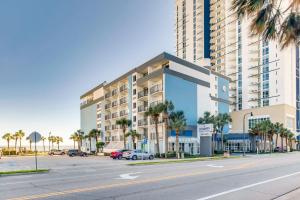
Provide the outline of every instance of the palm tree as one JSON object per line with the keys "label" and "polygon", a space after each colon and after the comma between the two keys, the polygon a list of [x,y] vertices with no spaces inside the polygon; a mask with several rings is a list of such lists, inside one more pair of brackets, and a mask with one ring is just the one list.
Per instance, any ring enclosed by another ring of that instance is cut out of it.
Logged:
{"label": "palm tree", "polygon": [[51,147],[53,150],[53,145],[56,141],[56,137],[54,136],[50,136],[49,138],[48,136],[48,141],[52,142],[51,143]]}
{"label": "palm tree", "polygon": [[[283,1],[271,0],[267,1],[259,0],[232,0],[232,8],[237,14],[238,18],[242,19],[248,17],[253,17],[251,24],[252,35],[257,35],[261,36],[263,41],[275,40],[279,40],[282,48],[284,48],[290,45],[299,45],[300,31],[300,15],[299,11],[300,1],[298,0]],[[288,3],[287,7],[286,7],[286,2]]]}
{"label": "palm tree", "polygon": [[135,130],[131,130],[124,136],[129,137],[130,135],[133,143],[134,150],[135,148],[136,150],[136,141],[137,143],[136,139],[140,138],[140,134]]}
{"label": "palm tree", "polygon": [[288,138],[289,143],[290,151],[292,151],[292,142],[294,139],[294,135],[295,137],[294,133],[292,133],[289,129]]}
{"label": "palm tree", "polygon": [[213,125],[212,138],[212,154],[214,154],[215,148],[215,136],[216,136],[218,131],[217,127],[216,118],[213,114],[212,116],[211,113],[207,111],[205,112],[204,113],[203,117],[200,117],[198,120],[198,124],[211,124]]}
{"label": "palm tree", "polygon": [[19,138],[17,131],[13,136],[13,137],[15,141],[15,152],[17,155],[17,142]]}
{"label": "palm tree", "polygon": [[266,153],[266,148],[267,144],[266,146],[267,142],[268,134],[270,130],[271,126],[271,124],[270,120],[266,120],[264,121],[263,121],[259,124],[261,124],[261,129],[263,136],[262,134],[264,141],[264,153]]}
{"label": "palm tree", "polygon": [[249,130],[249,134],[252,134],[254,137],[255,142],[256,140],[255,144],[255,148],[256,147],[258,152],[262,151],[261,150],[260,148],[260,144],[261,143],[257,144],[257,137],[260,137],[261,135],[261,129],[260,124],[256,124],[254,127]]}
{"label": "palm tree", "polygon": [[172,112],[170,115],[170,128],[176,132],[176,151],[177,157],[179,160],[179,136],[180,132],[184,130],[185,129],[187,125],[186,123],[186,119],[183,111],[175,111],[177,112]]}
{"label": "palm tree", "polygon": [[55,139],[55,141],[58,147],[58,151],[59,149],[60,146],[59,145],[62,141],[63,143],[63,138],[58,136],[56,136]]}
{"label": "palm tree", "polygon": [[7,145],[9,154],[10,156],[10,141],[14,139],[13,135],[11,133],[7,133],[3,135],[2,138],[3,139],[7,141]]}
{"label": "palm tree", "polygon": [[[102,136],[102,131],[97,129],[92,129],[89,134],[90,134],[91,138],[95,138],[96,142],[97,145],[98,142],[98,138]],[[99,150],[97,147],[97,152],[98,154]]]}
{"label": "palm tree", "polygon": [[75,148],[75,142],[78,141],[78,137],[77,137],[76,133],[73,133],[70,137],[69,139],[73,140],[74,145],[73,143],[74,146],[74,150]]}
{"label": "palm tree", "polygon": [[43,143],[43,149],[45,153],[45,143],[46,137],[42,136],[41,139]]}
{"label": "palm tree", "polygon": [[217,128],[219,133],[220,131],[221,135],[221,148],[223,152],[224,150],[224,135],[223,133],[225,125],[230,124],[228,123],[232,122],[232,119],[230,115],[226,113],[220,113],[216,118]]}
{"label": "palm tree", "polygon": [[19,148],[21,152],[22,144],[22,139],[25,135],[25,133],[21,130],[20,130],[15,133],[18,135],[19,141]]}
{"label": "palm tree", "polygon": [[271,123],[269,125],[269,129],[268,134],[269,140],[270,152],[271,154],[274,148],[273,145],[274,139],[273,139],[274,137],[274,133],[275,135],[277,130],[275,124]]}
{"label": "palm tree", "polygon": [[284,152],[283,143],[284,138],[285,136],[286,130],[282,125],[279,130],[280,134],[279,134],[281,138],[281,152]]}
{"label": "palm tree", "polygon": [[80,130],[78,130],[74,133],[78,139],[77,143],[78,141],[78,150],[81,151],[82,141],[84,138],[84,132]]}
{"label": "palm tree", "polygon": [[169,125],[169,121],[170,113],[173,112],[174,108],[174,106],[172,102],[173,101],[167,101],[167,100],[162,104],[163,110],[163,118],[165,125],[165,158],[167,158],[168,148],[168,135]]}
{"label": "palm tree", "polygon": [[123,132],[123,139],[124,145],[124,149],[126,149],[126,138],[125,133],[126,135],[126,129],[131,126],[132,123],[131,120],[130,120],[126,118],[122,118],[118,120],[117,119],[116,124],[120,126]]}
{"label": "palm tree", "polygon": [[278,143],[278,136],[280,135],[280,131],[282,127],[283,129],[283,124],[282,124],[278,122],[277,121],[274,125],[276,137],[275,144],[275,149],[277,147]]}

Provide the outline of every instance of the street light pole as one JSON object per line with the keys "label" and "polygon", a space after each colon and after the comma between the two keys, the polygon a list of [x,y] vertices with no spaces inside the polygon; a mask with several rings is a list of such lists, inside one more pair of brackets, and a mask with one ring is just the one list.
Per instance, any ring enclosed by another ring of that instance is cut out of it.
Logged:
{"label": "street light pole", "polygon": [[49,132],[48,142],[49,142],[49,153],[50,151],[50,140],[49,140],[51,135],[51,132]]}
{"label": "street light pole", "polygon": [[243,156],[245,156],[246,146],[246,134],[245,131],[246,133],[245,128],[245,120],[247,115],[250,115],[252,118],[253,114],[251,111],[250,113],[248,113],[244,114],[243,121],[243,138],[244,136],[243,141]]}

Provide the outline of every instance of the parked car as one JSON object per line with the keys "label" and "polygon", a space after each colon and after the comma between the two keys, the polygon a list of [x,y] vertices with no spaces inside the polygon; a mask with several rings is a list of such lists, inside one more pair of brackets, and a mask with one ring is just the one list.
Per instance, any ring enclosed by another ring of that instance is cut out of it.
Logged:
{"label": "parked car", "polygon": [[65,152],[61,150],[53,149],[49,152],[49,155],[65,155]]}
{"label": "parked car", "polygon": [[72,149],[68,151],[68,155],[71,157],[78,156],[84,157],[88,155],[86,152],[82,152],[77,149]]}
{"label": "parked car", "polygon": [[123,152],[130,151],[126,149],[121,149],[123,150],[119,150],[112,152],[111,151],[110,157],[114,159],[118,159],[121,160],[123,156]]}
{"label": "parked car", "polygon": [[126,160],[133,159],[131,160],[144,159],[142,160],[147,159],[151,160],[154,159],[154,154],[149,153],[147,152],[143,152],[140,150],[133,150],[131,151],[127,151],[123,152],[123,158],[128,159]]}

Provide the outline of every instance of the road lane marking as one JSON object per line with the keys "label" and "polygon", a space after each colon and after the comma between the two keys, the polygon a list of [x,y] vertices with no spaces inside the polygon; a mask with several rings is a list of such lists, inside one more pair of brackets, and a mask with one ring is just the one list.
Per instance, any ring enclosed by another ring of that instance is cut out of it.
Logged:
{"label": "road lane marking", "polygon": [[121,174],[119,178],[117,178],[115,179],[120,179],[125,180],[123,179],[128,180],[133,180],[139,177],[140,176],[131,176],[133,175],[142,173],[140,172],[135,172],[135,173]]}
{"label": "road lane marking", "polygon": [[239,166],[239,167],[215,170],[208,171],[204,172],[203,171],[199,172],[195,172],[187,174],[176,175],[172,175],[163,177],[151,178],[153,179],[138,180],[128,181],[120,183],[115,183],[107,185],[102,185],[91,187],[82,188],[66,190],[64,191],[53,192],[47,193],[28,196],[25,196],[8,199],[9,200],[29,200],[46,198],[56,196],[70,195],[74,193],[87,192],[105,189],[109,189],[119,187],[123,187],[140,184],[144,184],[162,181],[169,180],[186,177],[205,174],[212,173],[227,171],[241,169],[248,167],[254,164],[254,162],[252,163],[247,163]]}
{"label": "road lane marking", "polygon": [[263,181],[248,185],[244,186],[229,190],[223,192],[208,196],[197,199],[198,200],[206,200],[211,199],[228,194],[242,190],[254,187],[260,185],[265,184],[271,182],[277,181],[283,179],[293,176],[298,175],[300,175],[300,171],[294,173],[282,176],[275,178],[270,179]]}
{"label": "road lane marking", "polygon": [[224,166],[212,164],[210,164],[206,166],[209,166],[207,167],[218,168],[223,168]]}

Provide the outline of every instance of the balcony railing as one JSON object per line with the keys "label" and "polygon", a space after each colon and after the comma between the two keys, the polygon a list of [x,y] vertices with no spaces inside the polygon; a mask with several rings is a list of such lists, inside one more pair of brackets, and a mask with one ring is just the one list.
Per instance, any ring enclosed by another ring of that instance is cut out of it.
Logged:
{"label": "balcony railing", "polygon": [[158,85],[155,85],[150,88],[150,94],[152,94],[162,91],[162,87],[159,83]]}
{"label": "balcony railing", "polygon": [[138,112],[144,112],[148,110],[148,106],[141,105],[143,106],[138,106]]}
{"label": "balcony railing", "polygon": [[150,107],[153,107],[159,104],[160,103],[162,103],[162,101],[155,101],[150,103]]}
{"label": "balcony railing", "polygon": [[143,97],[148,96],[148,88],[147,90],[143,90],[139,92],[138,93],[138,98],[142,98]]}
{"label": "balcony railing", "polygon": [[119,102],[115,101],[113,102],[112,103],[112,107],[115,107],[119,104],[117,103]]}
{"label": "balcony railing", "polygon": [[118,117],[118,113],[113,113],[112,115],[112,119],[114,119]]}
{"label": "balcony railing", "polygon": [[121,106],[122,105],[127,103],[127,99],[126,98],[122,98],[119,100]]}
{"label": "balcony railing", "polygon": [[109,98],[111,96],[110,92],[109,92],[105,94],[105,98]]}
{"label": "balcony railing", "polygon": [[105,107],[105,109],[109,109],[111,106],[111,104],[106,104]]}
{"label": "balcony railing", "polygon": [[148,120],[146,119],[141,119],[143,120],[138,120],[138,126],[144,126],[148,125]]}
{"label": "balcony railing", "polygon": [[120,117],[122,117],[128,115],[128,112],[125,110],[121,111],[120,112]]}
{"label": "balcony railing", "polygon": [[117,89],[114,89],[111,94],[113,96],[117,95]]}
{"label": "balcony railing", "polygon": [[122,85],[119,89],[120,93],[123,92],[127,91],[128,89],[127,90],[127,85],[125,84],[126,85]]}
{"label": "balcony railing", "polygon": [[105,120],[108,120],[112,117],[110,115],[105,115]]}

